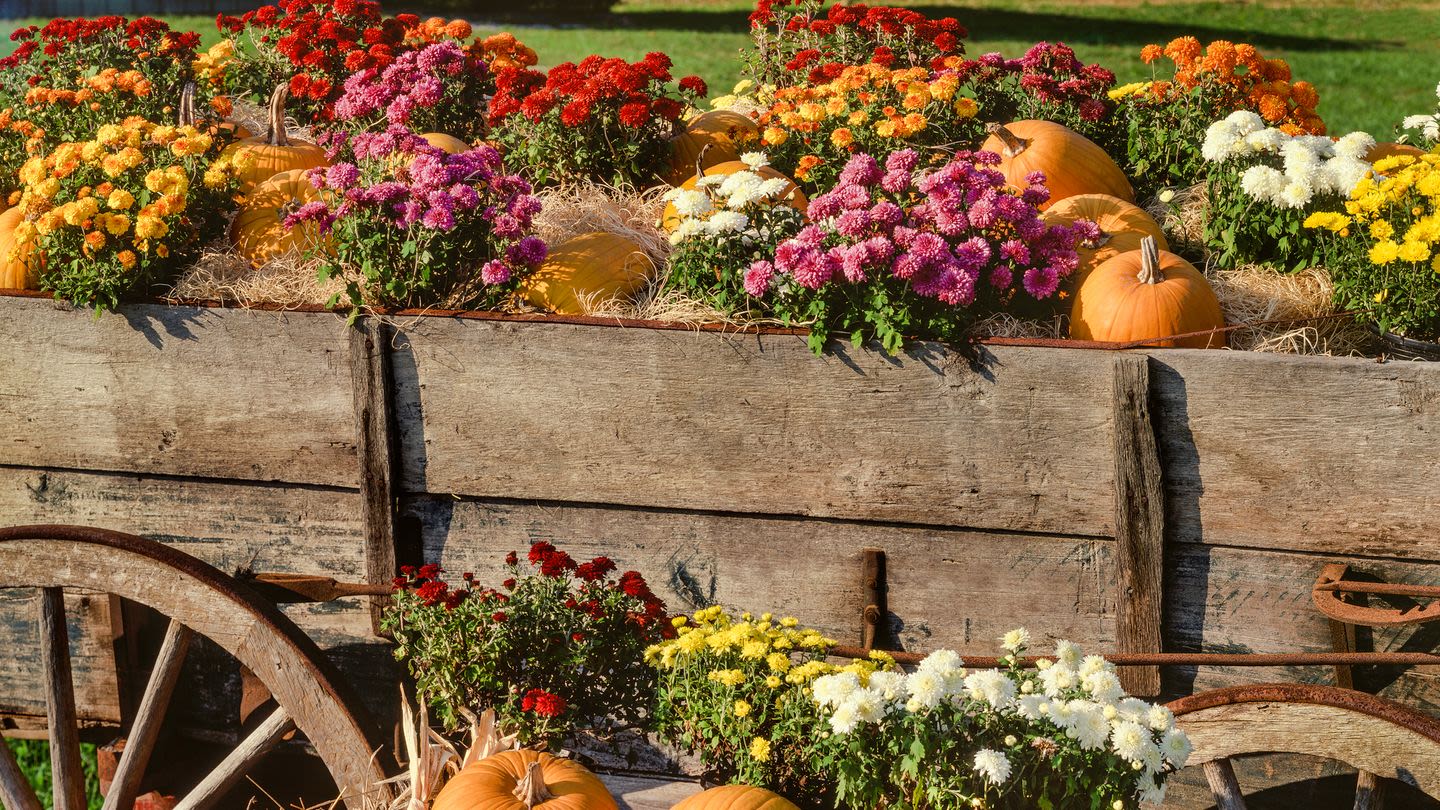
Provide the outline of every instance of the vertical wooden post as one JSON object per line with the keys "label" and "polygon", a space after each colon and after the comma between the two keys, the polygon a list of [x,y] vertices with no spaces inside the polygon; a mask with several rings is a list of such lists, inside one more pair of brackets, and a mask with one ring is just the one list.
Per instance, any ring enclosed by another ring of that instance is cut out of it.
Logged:
{"label": "vertical wooden post", "polygon": [[885,623],[887,608],[885,592],[885,558],[883,549],[871,547],[862,548],[862,633],[861,646],[866,649],[886,649],[889,641]]}
{"label": "vertical wooden post", "polygon": [[79,724],[74,693],[71,661],[63,589],[54,587],[41,588],[39,627],[42,657],[42,670],[45,684],[54,810],[84,810],[86,802],[79,744]]}
{"label": "vertical wooden post", "polygon": [[[391,381],[388,357],[389,327],[380,319],[363,317],[355,321],[349,333],[350,362],[357,429],[357,450],[360,466],[360,482],[367,583],[387,583],[396,575],[396,556],[395,533],[397,498],[394,488],[395,459],[393,422],[390,404]],[[381,615],[387,597],[370,597],[372,630],[379,633]]]}
{"label": "vertical wooden post", "polygon": [[[1148,359],[1144,354],[1120,353],[1115,357],[1113,391],[1114,397],[1114,451],[1116,558],[1119,583],[1116,614],[1117,651],[1124,653],[1160,652],[1163,575],[1164,502],[1159,455],[1148,406],[1149,388]],[[1121,682],[1131,694],[1146,697],[1159,695],[1161,688],[1159,667],[1128,667],[1120,669]]]}

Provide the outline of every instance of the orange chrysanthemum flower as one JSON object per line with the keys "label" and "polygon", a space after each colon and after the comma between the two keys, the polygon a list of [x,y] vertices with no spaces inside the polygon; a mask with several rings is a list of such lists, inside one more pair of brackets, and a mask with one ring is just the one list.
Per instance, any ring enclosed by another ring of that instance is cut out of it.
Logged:
{"label": "orange chrysanthemum flower", "polygon": [[[1164,56],[1164,51],[1160,46],[1153,44],[1148,44],[1141,49],[1141,60],[1146,64],[1151,64]],[[947,57],[947,62],[951,57]]]}

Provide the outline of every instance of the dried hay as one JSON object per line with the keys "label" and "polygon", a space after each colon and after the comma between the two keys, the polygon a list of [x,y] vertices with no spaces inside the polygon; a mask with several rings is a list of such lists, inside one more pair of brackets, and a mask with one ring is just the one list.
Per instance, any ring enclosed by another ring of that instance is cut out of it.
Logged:
{"label": "dried hay", "polygon": [[534,222],[536,235],[553,247],[581,234],[593,232],[608,232],[627,238],[640,245],[656,267],[663,267],[670,252],[670,243],[658,224],[664,211],[665,203],[662,197],[667,187],[639,190],[586,183],[541,190],[538,195],[544,205]]}
{"label": "dried hay", "polygon": [[336,293],[344,290],[344,281],[336,279],[322,283],[317,279],[317,261],[283,257],[256,269],[226,245],[222,243],[207,247],[197,262],[178,279],[166,298],[214,301],[245,307],[263,305],[285,309],[324,305]]}
{"label": "dried hay", "polygon": [[1057,315],[1047,320],[1018,318],[1009,313],[1000,312],[980,320],[971,327],[971,334],[978,338],[1063,339],[1068,337],[1068,315]]}
{"label": "dried hay", "polygon": [[1371,353],[1373,340],[1369,333],[1350,318],[1340,314],[1333,303],[1333,287],[1328,272],[1321,268],[1312,268],[1294,273],[1280,273],[1266,266],[1253,264],[1234,268],[1206,267],[1205,273],[1219,300],[1228,325],[1257,324],[1251,327],[1232,330],[1227,336],[1229,349],[1287,354],[1352,356]]}

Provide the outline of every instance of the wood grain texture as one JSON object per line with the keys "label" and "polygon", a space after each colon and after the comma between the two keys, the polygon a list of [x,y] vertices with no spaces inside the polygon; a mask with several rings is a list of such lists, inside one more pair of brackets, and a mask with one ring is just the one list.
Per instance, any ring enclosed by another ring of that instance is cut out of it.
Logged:
{"label": "wood grain texture", "polygon": [[126,810],[133,805],[167,715],[172,695],[180,677],[193,634],[181,624],[172,620],[169,625],[139,706],[133,727],[129,730],[124,750],[106,795],[102,810]]}
{"label": "wood grain texture", "polygon": [[79,746],[79,726],[73,682],[64,593],[62,587],[50,586],[41,589],[38,614],[41,657],[41,673],[45,692],[52,785],[55,810],[86,810],[86,802]]}
{"label": "wood grain texture", "polygon": [[[395,464],[393,420],[391,414],[391,378],[388,359],[390,328],[375,317],[356,320],[349,332],[350,369],[353,391],[356,439],[360,468],[359,475],[366,582],[388,583],[397,573],[396,550],[396,501],[393,483]],[[386,598],[367,598],[371,615],[372,631],[378,633]]]}
{"label": "wood grain texture", "polygon": [[407,326],[392,357],[405,491],[889,521],[1101,536],[1113,533],[1109,433],[1109,357],[1105,354],[985,347],[974,362],[929,343],[897,358],[847,347],[817,359],[796,336],[723,335],[546,324],[516,324],[431,318]]}
{"label": "wood grain texture", "polygon": [[406,511],[421,523],[426,561],[437,561],[453,574],[473,571],[482,583],[495,584],[504,578],[503,558],[509,550],[524,551],[534,540],[550,540],[579,559],[601,554],[612,557],[620,567],[639,570],[675,613],[714,604],[793,615],[839,639],[858,638],[862,627],[863,591],[859,584],[865,546],[884,548],[888,588],[888,634],[905,649],[928,650],[944,645],[979,654],[997,654],[999,636],[1019,625],[1031,628],[1039,648],[1059,637],[1106,650],[1114,641],[1113,566],[1110,541],[825,521],[690,513],[626,508],[427,499],[410,500]]}
{"label": "wood grain texture", "polygon": [[1167,483],[1167,522],[1172,540],[1329,553],[1440,559],[1433,529],[1440,521],[1440,451],[1440,368],[1436,364],[1319,357],[1295,357],[1254,353],[1156,350],[1151,365],[1155,417]]}
{"label": "wood grain texture", "polygon": [[[121,719],[120,695],[117,686],[111,631],[111,601],[101,594],[73,592],[66,594],[66,622],[68,626],[72,677],[78,716],[83,720],[116,723]],[[38,591],[28,588],[0,591],[0,679],[0,714],[43,718],[46,714],[44,684],[39,675],[42,665],[37,621],[40,596]]]}
{"label": "wood grain texture", "polygon": [[295,728],[295,724],[283,706],[276,709],[268,716],[248,735],[176,805],[175,810],[205,810],[212,807],[262,759],[282,741],[283,737]]}
{"label": "wood grain texture", "polygon": [[[1149,410],[1149,383],[1148,360],[1144,355],[1119,355],[1114,358],[1114,395],[1113,443],[1114,455],[1117,594],[1116,621],[1116,649],[1120,652],[1162,652],[1161,626],[1164,546],[1164,502],[1160,463]],[[1121,683],[1131,695],[1152,698],[1161,692],[1161,675],[1158,667],[1126,667],[1119,672]]]}
{"label": "wood grain texture", "polygon": [[0,800],[7,810],[43,810],[25,775],[20,769],[13,752],[2,734],[0,737]]}
{"label": "wood grain texture", "polygon": [[137,304],[100,316],[41,299],[7,298],[0,302],[0,422],[9,426],[0,443],[0,461],[7,464],[353,486],[358,475],[344,322],[333,316]]}
{"label": "wood grain texture", "polygon": [[1217,810],[1246,810],[1246,804],[1234,771],[1228,759],[1206,761],[1202,765],[1204,773],[1215,799]]}
{"label": "wood grain texture", "polygon": [[702,788],[696,782],[612,774],[601,774],[601,780],[614,798],[620,810],[670,810],[683,800],[701,792]]}

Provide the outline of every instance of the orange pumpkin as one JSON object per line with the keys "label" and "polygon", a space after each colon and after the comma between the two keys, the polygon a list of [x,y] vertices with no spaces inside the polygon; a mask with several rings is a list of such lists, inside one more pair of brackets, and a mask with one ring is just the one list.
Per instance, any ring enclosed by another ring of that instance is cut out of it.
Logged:
{"label": "orange pumpkin", "polygon": [[1079,220],[1088,220],[1097,224],[1101,232],[1100,238],[1092,243],[1088,241],[1078,246],[1079,264],[1073,278],[1075,286],[1080,285],[1093,269],[1114,256],[1140,249],[1143,238],[1149,236],[1155,239],[1160,250],[1168,250],[1168,244],[1161,228],[1142,208],[1113,196],[1104,194],[1084,194],[1067,198],[1048,208],[1043,216],[1047,224],[1068,226]]}
{"label": "orange pumpkin", "polygon": [[800,810],[797,806],[788,800],[766,789],[745,785],[728,785],[707,790],[689,797],[674,806],[671,810]]}
{"label": "orange pumpkin", "polygon": [[1218,300],[1203,275],[1184,259],[1174,254],[1160,251],[1154,237],[1144,237],[1141,249],[1111,258],[1093,271],[1076,294],[1071,314],[1070,335],[1075,339],[1122,343],[1163,338],[1147,345],[1156,347],[1219,348],[1226,346],[1223,330],[1181,338],[1172,337],[1189,333],[1223,329],[1225,322]]}
{"label": "orange pumpkin", "polygon": [[[681,188],[692,191],[696,188],[701,177],[715,175],[728,175],[743,171],[755,171],[763,179],[786,179],[791,183],[776,201],[783,200],[802,214],[808,210],[808,200],[796,184],[782,173],[768,165],[754,170],[742,161],[734,160],[707,167],[681,184]],[[661,222],[662,228],[667,232],[675,230],[680,224],[681,216],[671,203],[667,203]]]}
{"label": "orange pumpkin", "polygon": [[688,124],[685,131],[671,140],[673,149],[668,171],[663,179],[671,185],[677,185],[694,175],[698,161],[704,170],[719,164],[737,160],[747,143],[757,141],[759,134],[758,126],[747,116],[727,110],[717,110],[700,114]]}
{"label": "orange pumpkin", "polygon": [[21,289],[32,290],[39,289],[39,272],[42,264],[32,245],[24,246],[19,253],[23,255],[12,258],[12,252],[16,248],[15,230],[23,218],[21,207],[15,206],[0,213],[0,289]]}
{"label": "orange pumpkin", "polygon": [[307,171],[298,169],[279,173],[256,186],[246,198],[230,229],[230,239],[237,252],[257,267],[281,257],[301,255],[331,241],[329,237],[322,238],[317,223],[305,222],[292,229],[286,229],[283,224],[286,217],[305,204],[319,199],[319,193],[306,177]]}
{"label": "orange pumpkin", "polygon": [[1373,164],[1387,157],[1402,156],[1420,157],[1425,154],[1425,151],[1413,145],[1387,142],[1385,143],[1378,143],[1368,151],[1364,157],[1365,161]]}
{"label": "orange pumpkin", "polygon": [[645,285],[656,268],[640,245],[620,235],[604,232],[591,232],[574,237],[551,249],[541,266],[519,281],[518,295],[533,306],[561,314],[586,314],[592,306],[613,298],[633,295]]}
{"label": "orange pumpkin", "polygon": [[265,136],[247,138],[227,147],[222,156],[229,156],[237,165],[241,193],[248,193],[260,183],[281,172],[329,165],[323,149],[315,144],[289,138],[286,133],[284,116],[289,87],[283,83],[275,89],[270,101],[268,131]]}
{"label": "orange pumpkin", "polygon": [[574,761],[526,749],[502,752],[470,764],[447,782],[432,804],[432,810],[618,810],[617,805],[599,778]]}
{"label": "orange pumpkin", "polygon": [[1040,206],[1041,211],[1068,197],[1094,193],[1107,194],[1130,202],[1134,201],[1133,188],[1123,172],[1102,148],[1073,130],[1052,122],[1039,120],[1024,120],[1003,125],[991,124],[986,128],[991,133],[981,148],[1001,155],[1000,169],[1011,185],[1021,188],[1027,187],[1026,176],[1035,171],[1044,172],[1051,195],[1048,202]]}
{"label": "orange pumpkin", "polygon": [[471,145],[460,139],[444,133],[432,133],[423,133],[420,137],[432,146],[436,147],[449,154],[457,154],[468,151],[472,148]]}

